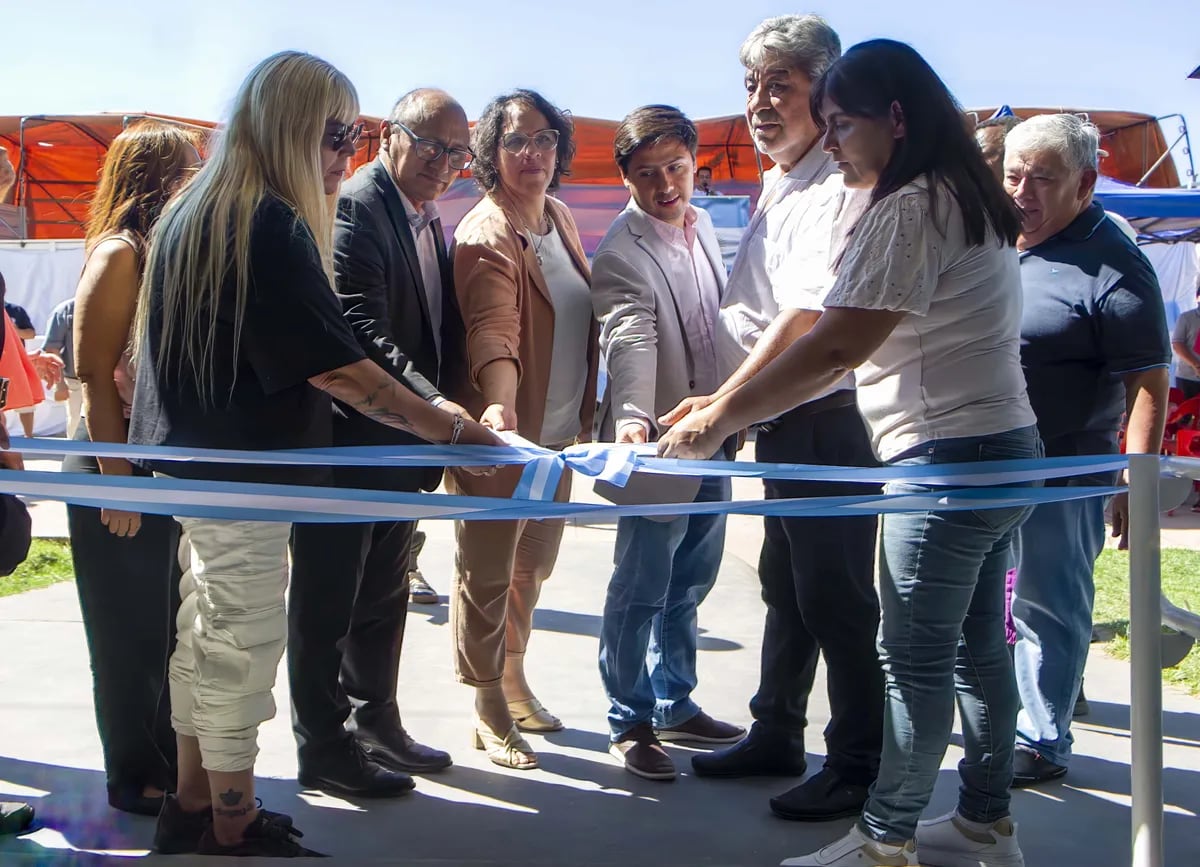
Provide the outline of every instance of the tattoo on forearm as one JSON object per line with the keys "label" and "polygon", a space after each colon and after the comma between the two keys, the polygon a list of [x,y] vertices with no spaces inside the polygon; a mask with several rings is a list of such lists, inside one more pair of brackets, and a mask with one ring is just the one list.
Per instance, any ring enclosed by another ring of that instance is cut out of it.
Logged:
{"label": "tattoo on forearm", "polygon": [[223,817],[234,818],[243,817],[256,808],[256,802],[248,802],[240,806],[236,806],[244,799],[244,793],[230,788],[224,793],[219,794],[220,805],[214,804],[214,813]]}
{"label": "tattoo on forearm", "polygon": [[400,427],[407,431],[415,433],[415,428],[412,423],[405,415],[382,408],[363,410],[363,413],[369,417],[388,425]]}
{"label": "tattoo on forearm", "polygon": [[396,386],[394,382],[381,383],[353,404],[354,408],[365,416],[394,427],[399,427],[407,431],[416,432],[412,422],[404,414],[389,409],[381,405],[381,398],[385,393],[392,392]]}
{"label": "tattoo on forearm", "polygon": [[370,407],[374,406],[379,395],[389,388],[387,383],[380,383],[375,389],[370,392],[361,400],[361,404],[366,407]]}

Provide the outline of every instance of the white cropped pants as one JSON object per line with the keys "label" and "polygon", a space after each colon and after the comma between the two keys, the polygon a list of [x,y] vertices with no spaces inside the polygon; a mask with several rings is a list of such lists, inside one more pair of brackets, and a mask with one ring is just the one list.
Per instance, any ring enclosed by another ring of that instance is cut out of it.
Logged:
{"label": "white cropped pants", "polygon": [[177,618],[178,643],[169,665],[172,723],[177,734],[197,737],[205,770],[234,773],[252,768],[257,755],[257,727],[277,713],[272,690],[288,633],[284,603],[288,577],[288,546],[291,524],[178,518],[182,531],[179,553],[184,574],[181,580],[181,605]]}

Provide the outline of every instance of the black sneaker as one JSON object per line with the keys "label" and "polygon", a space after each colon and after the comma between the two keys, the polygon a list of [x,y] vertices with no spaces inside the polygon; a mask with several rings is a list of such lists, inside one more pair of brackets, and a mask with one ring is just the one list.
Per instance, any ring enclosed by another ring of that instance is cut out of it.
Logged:
{"label": "black sneaker", "polygon": [[295,839],[303,835],[295,828],[273,820],[262,810],[245,829],[242,840],[230,846],[223,846],[217,841],[210,823],[205,829],[196,847],[195,854],[232,857],[283,857],[290,858],[313,857],[328,857],[323,854],[303,847]]}
{"label": "black sneaker", "polygon": [[1014,775],[1012,786],[1016,788],[1028,787],[1060,778],[1066,775],[1068,768],[1054,763],[1047,759],[1038,751],[1030,747],[1019,745],[1015,748],[1013,765]]}
{"label": "black sneaker", "polygon": [[[196,812],[189,812],[182,809],[175,794],[168,794],[163,800],[163,804],[156,826],[154,838],[154,850],[161,854],[184,854],[196,852],[200,839],[212,820],[211,808]],[[256,799],[259,808],[259,815],[267,817],[266,821],[291,829],[294,821],[290,815],[262,809],[261,800]],[[294,830],[295,836],[302,836],[301,832]]]}

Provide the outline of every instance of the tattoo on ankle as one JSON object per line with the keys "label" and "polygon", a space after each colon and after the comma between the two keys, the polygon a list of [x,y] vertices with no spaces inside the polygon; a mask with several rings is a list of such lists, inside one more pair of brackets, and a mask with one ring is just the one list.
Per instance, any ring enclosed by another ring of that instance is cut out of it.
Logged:
{"label": "tattoo on ankle", "polygon": [[218,795],[221,805],[213,804],[214,814],[228,818],[237,818],[244,817],[256,807],[255,802],[249,802],[239,807],[235,806],[243,800],[244,796],[243,792],[236,791],[231,788],[224,793]]}

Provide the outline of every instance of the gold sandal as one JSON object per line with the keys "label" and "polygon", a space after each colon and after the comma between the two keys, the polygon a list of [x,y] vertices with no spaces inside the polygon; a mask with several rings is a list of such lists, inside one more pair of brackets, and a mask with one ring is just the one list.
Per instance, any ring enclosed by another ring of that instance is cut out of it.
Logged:
{"label": "gold sandal", "polygon": [[516,724],[512,724],[502,740],[481,720],[477,720],[473,736],[475,749],[485,750],[490,761],[499,766],[517,770],[531,770],[539,767],[538,758],[528,743],[521,735]]}
{"label": "gold sandal", "polygon": [[538,699],[534,698],[506,702],[508,709],[513,718],[518,729],[524,732],[552,732],[564,730],[563,722],[547,710]]}

